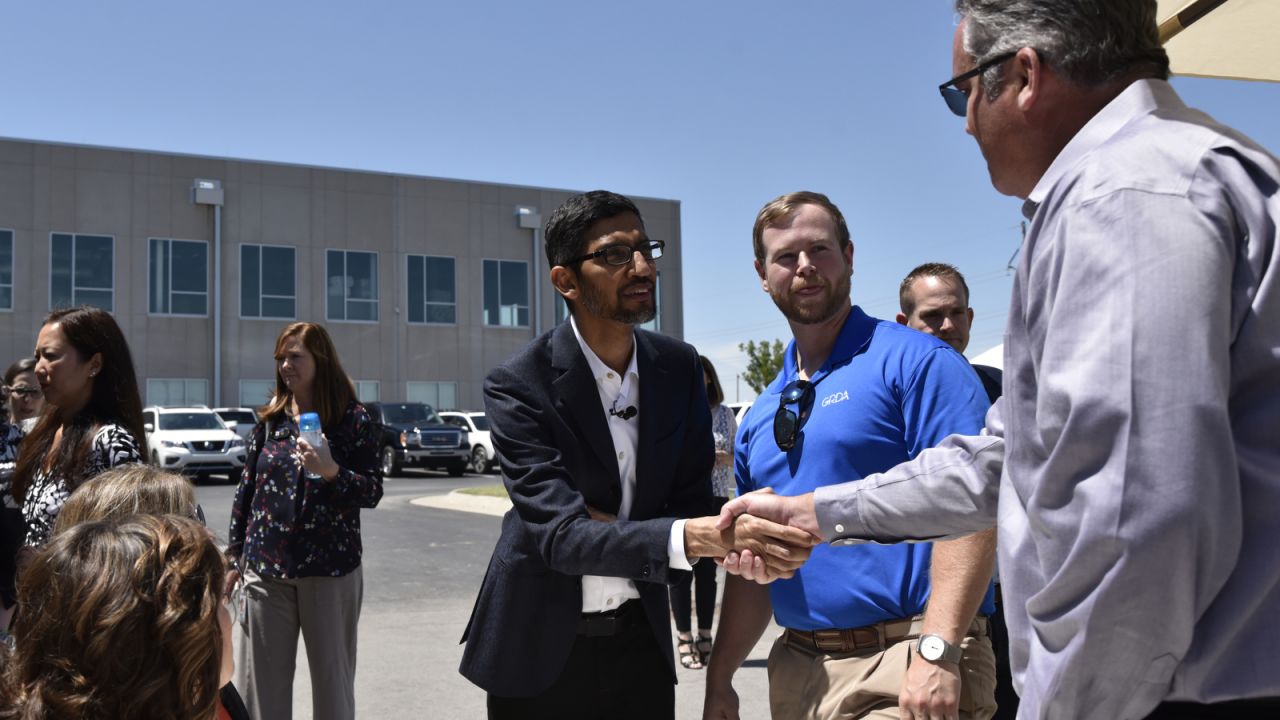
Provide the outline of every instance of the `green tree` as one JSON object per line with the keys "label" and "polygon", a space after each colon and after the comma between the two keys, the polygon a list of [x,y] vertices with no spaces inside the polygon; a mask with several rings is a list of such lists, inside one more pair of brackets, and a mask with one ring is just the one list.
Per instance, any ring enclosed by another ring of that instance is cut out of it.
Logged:
{"label": "green tree", "polygon": [[748,357],[748,363],[742,378],[757,394],[761,394],[768,385],[777,375],[783,367],[784,346],[781,340],[776,339],[771,343],[766,340],[758,342],[750,341],[738,345],[739,350],[743,351]]}

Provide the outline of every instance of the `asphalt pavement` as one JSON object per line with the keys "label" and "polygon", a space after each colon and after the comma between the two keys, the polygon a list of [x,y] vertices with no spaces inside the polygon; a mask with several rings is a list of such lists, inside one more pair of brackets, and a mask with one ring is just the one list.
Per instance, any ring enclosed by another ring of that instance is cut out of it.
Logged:
{"label": "asphalt pavement", "polygon": [[[442,495],[455,489],[500,483],[498,475],[452,477],[427,471],[406,470],[407,476],[384,480],[384,497],[378,508],[362,512],[364,551],[364,602],[360,624],[356,685],[357,715],[362,718],[389,719],[466,720],[485,717],[485,694],[457,673],[462,651],[459,641],[500,529],[500,517],[411,505],[414,498]],[[771,627],[737,676],[735,686],[741,698],[743,720],[768,717],[766,659],[777,627]],[[225,541],[235,486],[216,482],[198,485],[197,494],[212,529]],[[677,719],[696,720],[701,717],[704,671],[678,670]],[[304,643],[300,642],[294,693],[294,717],[311,718],[311,697]]]}

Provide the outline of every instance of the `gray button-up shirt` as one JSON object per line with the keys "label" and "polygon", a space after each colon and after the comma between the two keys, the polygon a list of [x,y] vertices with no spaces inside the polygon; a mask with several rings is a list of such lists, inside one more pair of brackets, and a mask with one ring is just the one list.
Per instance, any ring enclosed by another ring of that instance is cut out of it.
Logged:
{"label": "gray button-up shirt", "polygon": [[815,499],[823,536],[849,542],[947,538],[998,524],[1000,561],[1015,680],[1022,696],[1020,718],[1141,718],[1163,700],[1206,701],[1280,695],[1280,250],[1280,163],[1251,141],[1184,105],[1165,81],[1136,81],[1085,125],[1063,150],[1031,193],[1024,210],[1031,220],[1015,282],[1005,341],[1004,397],[989,413],[984,437],[953,437],[909,463],[862,481],[818,490]]}

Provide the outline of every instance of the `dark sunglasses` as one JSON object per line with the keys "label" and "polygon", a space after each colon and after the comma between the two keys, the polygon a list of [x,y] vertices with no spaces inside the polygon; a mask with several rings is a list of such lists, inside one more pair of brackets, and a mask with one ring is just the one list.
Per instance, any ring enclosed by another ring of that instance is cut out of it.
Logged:
{"label": "dark sunglasses", "polygon": [[[787,453],[795,446],[799,432],[807,420],[811,413],[815,397],[815,384],[805,380],[797,379],[784,387],[779,397],[779,406],[773,420],[773,431],[775,442],[780,449]],[[789,406],[796,405],[794,412]]]}
{"label": "dark sunglasses", "polygon": [[940,85],[939,90],[948,108],[956,115],[960,117],[965,117],[967,113],[967,107],[970,90],[959,88],[960,84],[1015,56],[1018,51],[1011,51],[994,57],[979,65],[967,72],[957,76]]}
{"label": "dark sunglasses", "polygon": [[570,260],[567,264],[573,264],[601,257],[608,264],[614,266],[624,266],[633,262],[635,253],[640,253],[648,262],[662,257],[665,241],[659,240],[648,240],[633,246],[620,243],[607,246],[589,254]]}

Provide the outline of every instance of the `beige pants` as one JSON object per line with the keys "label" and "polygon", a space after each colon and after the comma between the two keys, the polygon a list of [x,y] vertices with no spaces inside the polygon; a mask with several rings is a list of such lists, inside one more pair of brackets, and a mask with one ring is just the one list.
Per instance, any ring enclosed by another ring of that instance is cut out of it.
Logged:
{"label": "beige pants", "polygon": [[250,572],[244,578],[245,609],[238,623],[242,633],[236,658],[235,685],[241,693],[251,717],[264,720],[290,720],[299,630],[304,638],[311,678],[313,717],[317,720],[350,720],[355,717],[354,684],[356,661],[357,629],[363,594],[362,569],[358,568],[346,576],[288,579],[264,578]]}
{"label": "beige pants", "polygon": [[[898,699],[910,662],[925,662],[912,652],[916,639],[902,640],[881,651],[866,651],[844,654],[830,654],[788,644],[784,632],[775,642],[768,660],[770,703],[773,720],[843,720],[857,718],[899,720]],[[995,713],[994,693],[996,672],[994,654],[988,637],[967,636],[962,642],[963,655],[960,665],[962,681],[959,709],[960,719],[989,720]]]}

